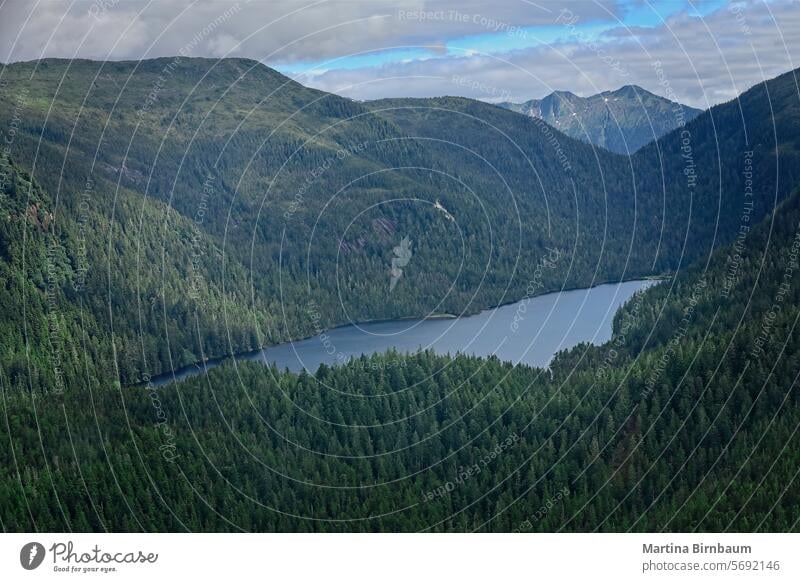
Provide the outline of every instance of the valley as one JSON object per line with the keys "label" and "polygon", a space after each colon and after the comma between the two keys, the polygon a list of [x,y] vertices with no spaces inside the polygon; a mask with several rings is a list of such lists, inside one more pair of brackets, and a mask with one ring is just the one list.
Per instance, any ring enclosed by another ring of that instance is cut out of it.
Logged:
{"label": "valley", "polygon": [[[351,531],[707,531],[796,531],[798,391],[798,226],[800,219],[800,103],[795,70],[766,81],[673,127],[627,156],[573,138],[541,119],[466,97],[408,97],[358,101],[304,86],[255,60],[171,57],[128,61],[44,59],[1,66],[0,118],[7,120],[0,187],[0,385],[5,423],[0,426],[0,511],[3,531]],[[215,363],[202,373],[164,384],[163,375],[205,361]],[[266,354],[268,364],[223,357],[242,353]],[[425,319],[445,312],[459,319]]]}

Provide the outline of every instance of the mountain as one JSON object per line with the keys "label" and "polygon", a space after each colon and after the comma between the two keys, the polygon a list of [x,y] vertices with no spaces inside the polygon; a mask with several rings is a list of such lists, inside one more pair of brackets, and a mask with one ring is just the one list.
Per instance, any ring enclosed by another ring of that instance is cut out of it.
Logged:
{"label": "mountain", "polygon": [[565,134],[616,153],[627,155],[697,117],[703,111],[661,97],[635,85],[626,85],[614,91],[608,91],[587,97],[580,97],[568,91],[556,91],[540,100],[534,99],[521,103],[500,102],[500,106],[522,114],[542,119]]}
{"label": "mountain", "polygon": [[[13,249],[20,234],[33,228],[25,246],[38,260],[4,249],[12,284],[5,287],[10,312],[25,314],[30,300],[41,303],[28,317],[40,339],[33,354],[45,362],[63,353],[74,359],[63,384],[83,382],[85,364],[124,385],[198,361],[318,333],[322,329],[350,322],[441,313],[463,314],[547,291],[677,271],[735,240],[742,227],[767,217],[800,179],[800,111],[793,72],[758,85],[734,101],[713,108],[627,158],[575,140],[534,119],[481,102],[462,98],[394,99],[360,103],[304,87],[255,61],[174,58],[131,62],[44,60],[3,66],[0,117],[5,120],[3,159],[18,178],[4,182],[2,219],[8,221],[7,249]],[[47,389],[53,379],[31,369],[24,330],[9,315],[1,358],[16,389]],[[400,281],[391,287],[394,252],[407,238],[412,254]],[[553,248],[564,258],[549,269],[540,266]]]}
{"label": "mountain", "polygon": [[389,99],[369,103],[375,112],[409,133],[434,145],[446,166],[471,181],[478,176],[502,175],[502,186],[514,191],[533,192],[539,196],[523,215],[529,221],[540,220],[552,202],[567,204],[570,197],[577,203],[571,215],[549,216],[559,224],[553,230],[579,234],[570,246],[580,271],[591,266],[579,263],[590,256],[593,265],[625,256],[625,272],[673,273],[697,261],[707,262],[715,250],[733,241],[741,231],[765,218],[800,182],[800,102],[796,70],[756,85],[730,102],[719,104],[627,157],[611,155],[603,149],[574,150],[575,141],[547,125],[492,105],[463,98]]}

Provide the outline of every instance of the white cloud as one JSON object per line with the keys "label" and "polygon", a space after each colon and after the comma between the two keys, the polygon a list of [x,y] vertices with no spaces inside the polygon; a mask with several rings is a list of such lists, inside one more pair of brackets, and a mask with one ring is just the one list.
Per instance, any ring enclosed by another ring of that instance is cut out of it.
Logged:
{"label": "white cloud", "polygon": [[[7,0],[0,5],[0,61],[32,60],[43,56],[124,59],[172,55],[207,24],[236,4],[241,8],[217,32],[218,36],[244,41],[235,53],[257,59],[284,62],[326,59],[363,51],[376,50],[389,46],[439,43],[446,37],[487,32],[493,27],[532,25],[552,21],[552,9],[539,7],[529,0],[513,0],[488,4],[483,0],[246,0],[101,0],[68,2],[60,0]],[[213,56],[213,48],[223,46],[219,39],[211,38],[196,50],[198,55]],[[599,0],[592,10],[593,15],[607,14],[605,8],[616,13],[615,0]],[[81,39],[87,34],[89,41],[81,45]]]}
{"label": "white cloud", "polygon": [[518,101],[543,96],[554,90],[567,89],[579,94],[587,95],[629,84],[636,84],[666,97],[666,90],[652,63],[659,61],[672,90],[684,103],[703,108],[732,98],[756,83],[797,67],[800,60],[800,2],[780,1],[768,4],[752,2],[743,7],[723,8],[703,19],[680,15],[668,19],[659,27],[630,29],[622,27],[604,35],[602,42],[593,45],[582,42],[578,32],[559,43],[499,55],[457,56],[353,70],[330,70],[323,75],[300,79],[318,88],[362,99],[399,96],[463,95],[496,102],[498,94]]}

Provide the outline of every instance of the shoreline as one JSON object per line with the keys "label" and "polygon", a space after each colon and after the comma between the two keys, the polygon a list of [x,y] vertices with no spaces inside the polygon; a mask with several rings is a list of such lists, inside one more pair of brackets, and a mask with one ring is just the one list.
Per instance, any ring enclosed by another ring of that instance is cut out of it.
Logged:
{"label": "shoreline", "polygon": [[364,320],[357,322],[345,323],[325,328],[314,334],[285,341],[280,343],[267,345],[251,350],[243,351],[225,355],[211,357],[188,364],[171,371],[150,376],[149,381],[123,385],[123,387],[163,386],[179,381],[190,375],[194,370],[198,374],[211,368],[219,366],[229,360],[251,359],[255,358],[265,350],[287,344],[306,341],[328,332],[349,327],[357,327],[361,325],[406,321],[420,321],[451,319],[464,319],[504,307],[547,295],[575,291],[590,290],[605,285],[615,285],[638,281],[651,281],[656,282],[670,279],[674,276],[670,274],[634,277],[617,281],[602,281],[586,287],[580,287],[562,288],[558,290],[551,290],[505,302],[461,315],[457,315],[449,313],[435,313],[424,317],[416,316],[408,316],[393,318]]}

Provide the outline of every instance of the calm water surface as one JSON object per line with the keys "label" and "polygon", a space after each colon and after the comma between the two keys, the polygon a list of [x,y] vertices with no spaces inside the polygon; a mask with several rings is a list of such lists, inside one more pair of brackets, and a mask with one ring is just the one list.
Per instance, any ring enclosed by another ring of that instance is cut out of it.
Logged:
{"label": "calm water surface", "polygon": [[[637,291],[653,285],[656,281],[645,280],[603,285],[592,288],[547,294],[489,310],[473,316],[459,318],[391,321],[352,325],[331,330],[312,338],[266,348],[260,351],[236,356],[240,360],[257,360],[296,372],[305,369],[314,373],[321,363],[338,364],[363,354],[382,353],[392,348],[402,352],[412,352],[422,349],[431,349],[440,354],[455,354],[459,352],[480,356],[496,355],[500,360],[545,367],[557,351],[585,342],[600,344],[611,339],[613,315]],[[162,385],[202,372],[202,368],[191,366],[174,373],[152,378],[153,384]],[[216,366],[220,362],[206,362],[206,369]]]}

